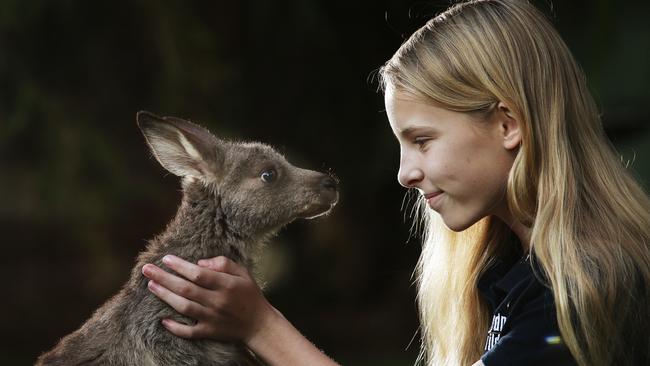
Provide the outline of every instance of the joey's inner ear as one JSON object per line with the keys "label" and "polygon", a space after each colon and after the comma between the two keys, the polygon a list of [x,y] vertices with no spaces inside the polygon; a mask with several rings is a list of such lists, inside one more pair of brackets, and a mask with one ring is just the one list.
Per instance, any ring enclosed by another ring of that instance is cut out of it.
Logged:
{"label": "joey's inner ear", "polygon": [[497,117],[500,136],[503,140],[503,147],[511,151],[521,145],[522,139],[522,134],[521,125],[518,118],[510,107],[505,102],[499,102],[497,105]]}
{"label": "joey's inner ear", "polygon": [[191,176],[207,180],[216,180],[220,175],[223,158],[221,142],[206,129],[191,122],[173,117],[161,117],[149,112],[141,111],[136,116],[137,124],[142,131],[149,147],[156,158],[165,169],[178,176]]}

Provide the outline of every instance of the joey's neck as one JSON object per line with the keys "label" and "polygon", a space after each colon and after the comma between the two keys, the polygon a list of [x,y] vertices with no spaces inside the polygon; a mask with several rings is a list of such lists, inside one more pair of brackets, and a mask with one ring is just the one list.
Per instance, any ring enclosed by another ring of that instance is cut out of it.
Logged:
{"label": "joey's neck", "polygon": [[160,238],[160,248],[161,254],[175,254],[193,261],[204,258],[208,258],[220,255],[224,255],[250,267],[254,240],[230,225],[221,205],[221,199],[200,183],[184,184],[184,193],[181,205],[174,218]]}

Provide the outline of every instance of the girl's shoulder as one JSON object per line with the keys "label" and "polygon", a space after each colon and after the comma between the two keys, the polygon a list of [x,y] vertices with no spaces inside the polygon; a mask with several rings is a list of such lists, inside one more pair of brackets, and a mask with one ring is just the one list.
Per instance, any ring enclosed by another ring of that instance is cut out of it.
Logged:
{"label": "girl's shoulder", "polygon": [[562,341],[557,323],[555,306],[552,290],[548,287],[540,269],[535,260],[528,255],[523,255],[520,259],[504,258],[500,259],[483,274],[478,285],[479,291],[488,304],[493,316],[487,336],[482,359],[486,366],[518,364],[535,365],[578,365],[575,361]]}

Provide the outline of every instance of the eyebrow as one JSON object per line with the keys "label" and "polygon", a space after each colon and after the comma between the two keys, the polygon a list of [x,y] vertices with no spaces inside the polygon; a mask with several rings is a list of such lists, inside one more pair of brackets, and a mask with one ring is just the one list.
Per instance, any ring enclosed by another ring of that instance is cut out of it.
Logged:
{"label": "eyebrow", "polygon": [[429,130],[434,129],[430,126],[410,126],[400,131],[400,135],[403,136],[409,136],[419,130],[425,130],[423,129]]}

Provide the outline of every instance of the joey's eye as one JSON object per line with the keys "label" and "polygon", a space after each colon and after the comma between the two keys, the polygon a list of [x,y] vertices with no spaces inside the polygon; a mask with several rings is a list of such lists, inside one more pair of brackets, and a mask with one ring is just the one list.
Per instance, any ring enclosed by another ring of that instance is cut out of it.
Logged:
{"label": "joey's eye", "polygon": [[263,171],[260,177],[263,182],[268,183],[273,182],[276,178],[277,174],[275,170],[274,169],[271,169]]}

